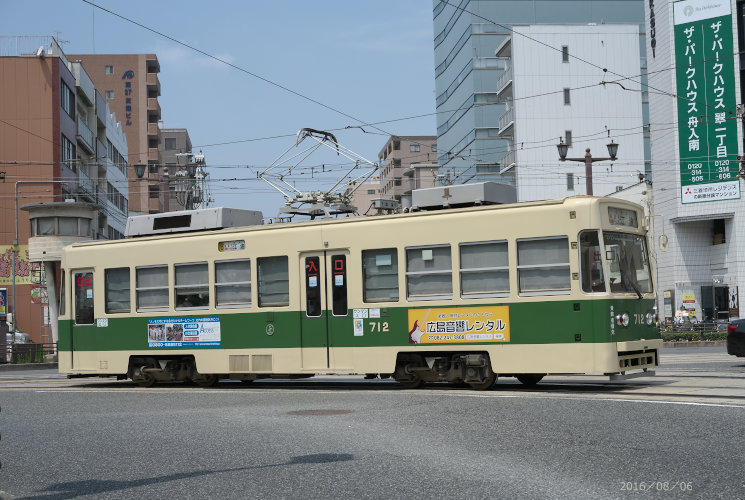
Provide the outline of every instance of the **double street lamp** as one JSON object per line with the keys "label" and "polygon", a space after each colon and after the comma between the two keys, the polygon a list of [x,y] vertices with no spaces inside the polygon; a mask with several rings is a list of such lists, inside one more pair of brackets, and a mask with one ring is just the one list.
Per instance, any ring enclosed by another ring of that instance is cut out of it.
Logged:
{"label": "double street lamp", "polygon": [[567,158],[568,149],[569,145],[564,143],[562,138],[560,138],[560,143],[557,145],[560,161],[570,161],[581,162],[585,164],[586,190],[586,194],[592,196],[593,194],[592,167],[592,163],[599,161],[612,161],[616,160],[618,145],[612,140],[607,146],[609,157],[591,157],[590,148],[586,148],[586,153],[584,157],[574,158]]}

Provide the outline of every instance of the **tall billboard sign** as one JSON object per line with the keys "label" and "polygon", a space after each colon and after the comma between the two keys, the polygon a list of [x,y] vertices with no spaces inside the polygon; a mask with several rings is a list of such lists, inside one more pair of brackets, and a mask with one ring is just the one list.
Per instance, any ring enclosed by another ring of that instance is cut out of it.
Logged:
{"label": "tall billboard sign", "polygon": [[740,186],[738,176],[738,149],[736,103],[734,38],[732,28],[731,4],[729,0],[684,0],[673,4],[678,113],[679,147],[682,203],[693,203],[740,199]]}

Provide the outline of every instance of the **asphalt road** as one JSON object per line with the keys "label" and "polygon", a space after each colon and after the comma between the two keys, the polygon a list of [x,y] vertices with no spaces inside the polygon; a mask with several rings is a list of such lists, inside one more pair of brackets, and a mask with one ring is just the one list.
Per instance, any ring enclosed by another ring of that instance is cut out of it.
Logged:
{"label": "asphalt road", "polygon": [[66,379],[51,371],[0,373],[0,498],[420,498],[624,498],[648,496],[659,498],[745,498],[745,467],[745,359],[727,356],[721,348],[667,350],[656,377],[612,385],[597,377],[551,377],[531,391],[507,379],[488,392],[433,384],[422,390],[401,390],[393,381],[364,381],[359,377],[323,377],[310,381],[239,383],[223,382],[211,390],[164,383],[149,390],[106,379]]}

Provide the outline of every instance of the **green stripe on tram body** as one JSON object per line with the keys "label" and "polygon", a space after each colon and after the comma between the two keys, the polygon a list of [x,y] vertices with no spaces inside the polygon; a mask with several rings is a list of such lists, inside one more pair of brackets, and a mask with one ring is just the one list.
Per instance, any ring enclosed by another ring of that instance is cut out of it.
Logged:
{"label": "green stripe on tram body", "polygon": [[[185,318],[218,317],[220,324],[220,346],[181,348],[183,352],[211,349],[264,349],[310,347],[325,347],[327,343],[326,329],[328,324],[328,346],[333,347],[363,347],[396,346],[426,350],[433,345],[442,346],[446,344],[411,344],[409,340],[409,309],[423,310],[428,308],[386,307],[380,309],[380,318],[362,318],[362,332],[355,332],[353,309],[349,310],[347,316],[337,317],[326,311],[319,318],[306,318],[302,311],[272,312],[265,311],[181,316],[170,315],[166,318]],[[646,315],[653,311],[654,299],[594,299],[522,303],[486,304],[475,306],[437,306],[438,310],[457,310],[502,306],[509,307],[509,344],[595,343],[628,341],[659,338],[656,325],[646,325]],[[84,351],[134,351],[151,350],[154,354],[163,349],[148,347],[148,321],[153,317],[109,317],[106,326],[88,325],[75,325],[69,320],[59,320],[59,351],[73,350]],[[448,343],[466,350],[477,350],[482,343],[468,342]],[[626,327],[616,324],[615,315],[624,313],[630,315],[630,324]]]}

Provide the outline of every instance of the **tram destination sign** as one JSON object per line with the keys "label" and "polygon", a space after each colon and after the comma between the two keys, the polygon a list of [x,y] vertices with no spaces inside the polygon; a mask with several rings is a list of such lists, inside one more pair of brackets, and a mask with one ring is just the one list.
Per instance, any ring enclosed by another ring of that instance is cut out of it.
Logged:
{"label": "tram destination sign", "polygon": [[740,198],[740,187],[738,177],[738,156],[734,54],[731,8],[730,0],[685,0],[674,3],[676,77],[678,100],[678,115],[681,197],[682,204],[727,200]]}

